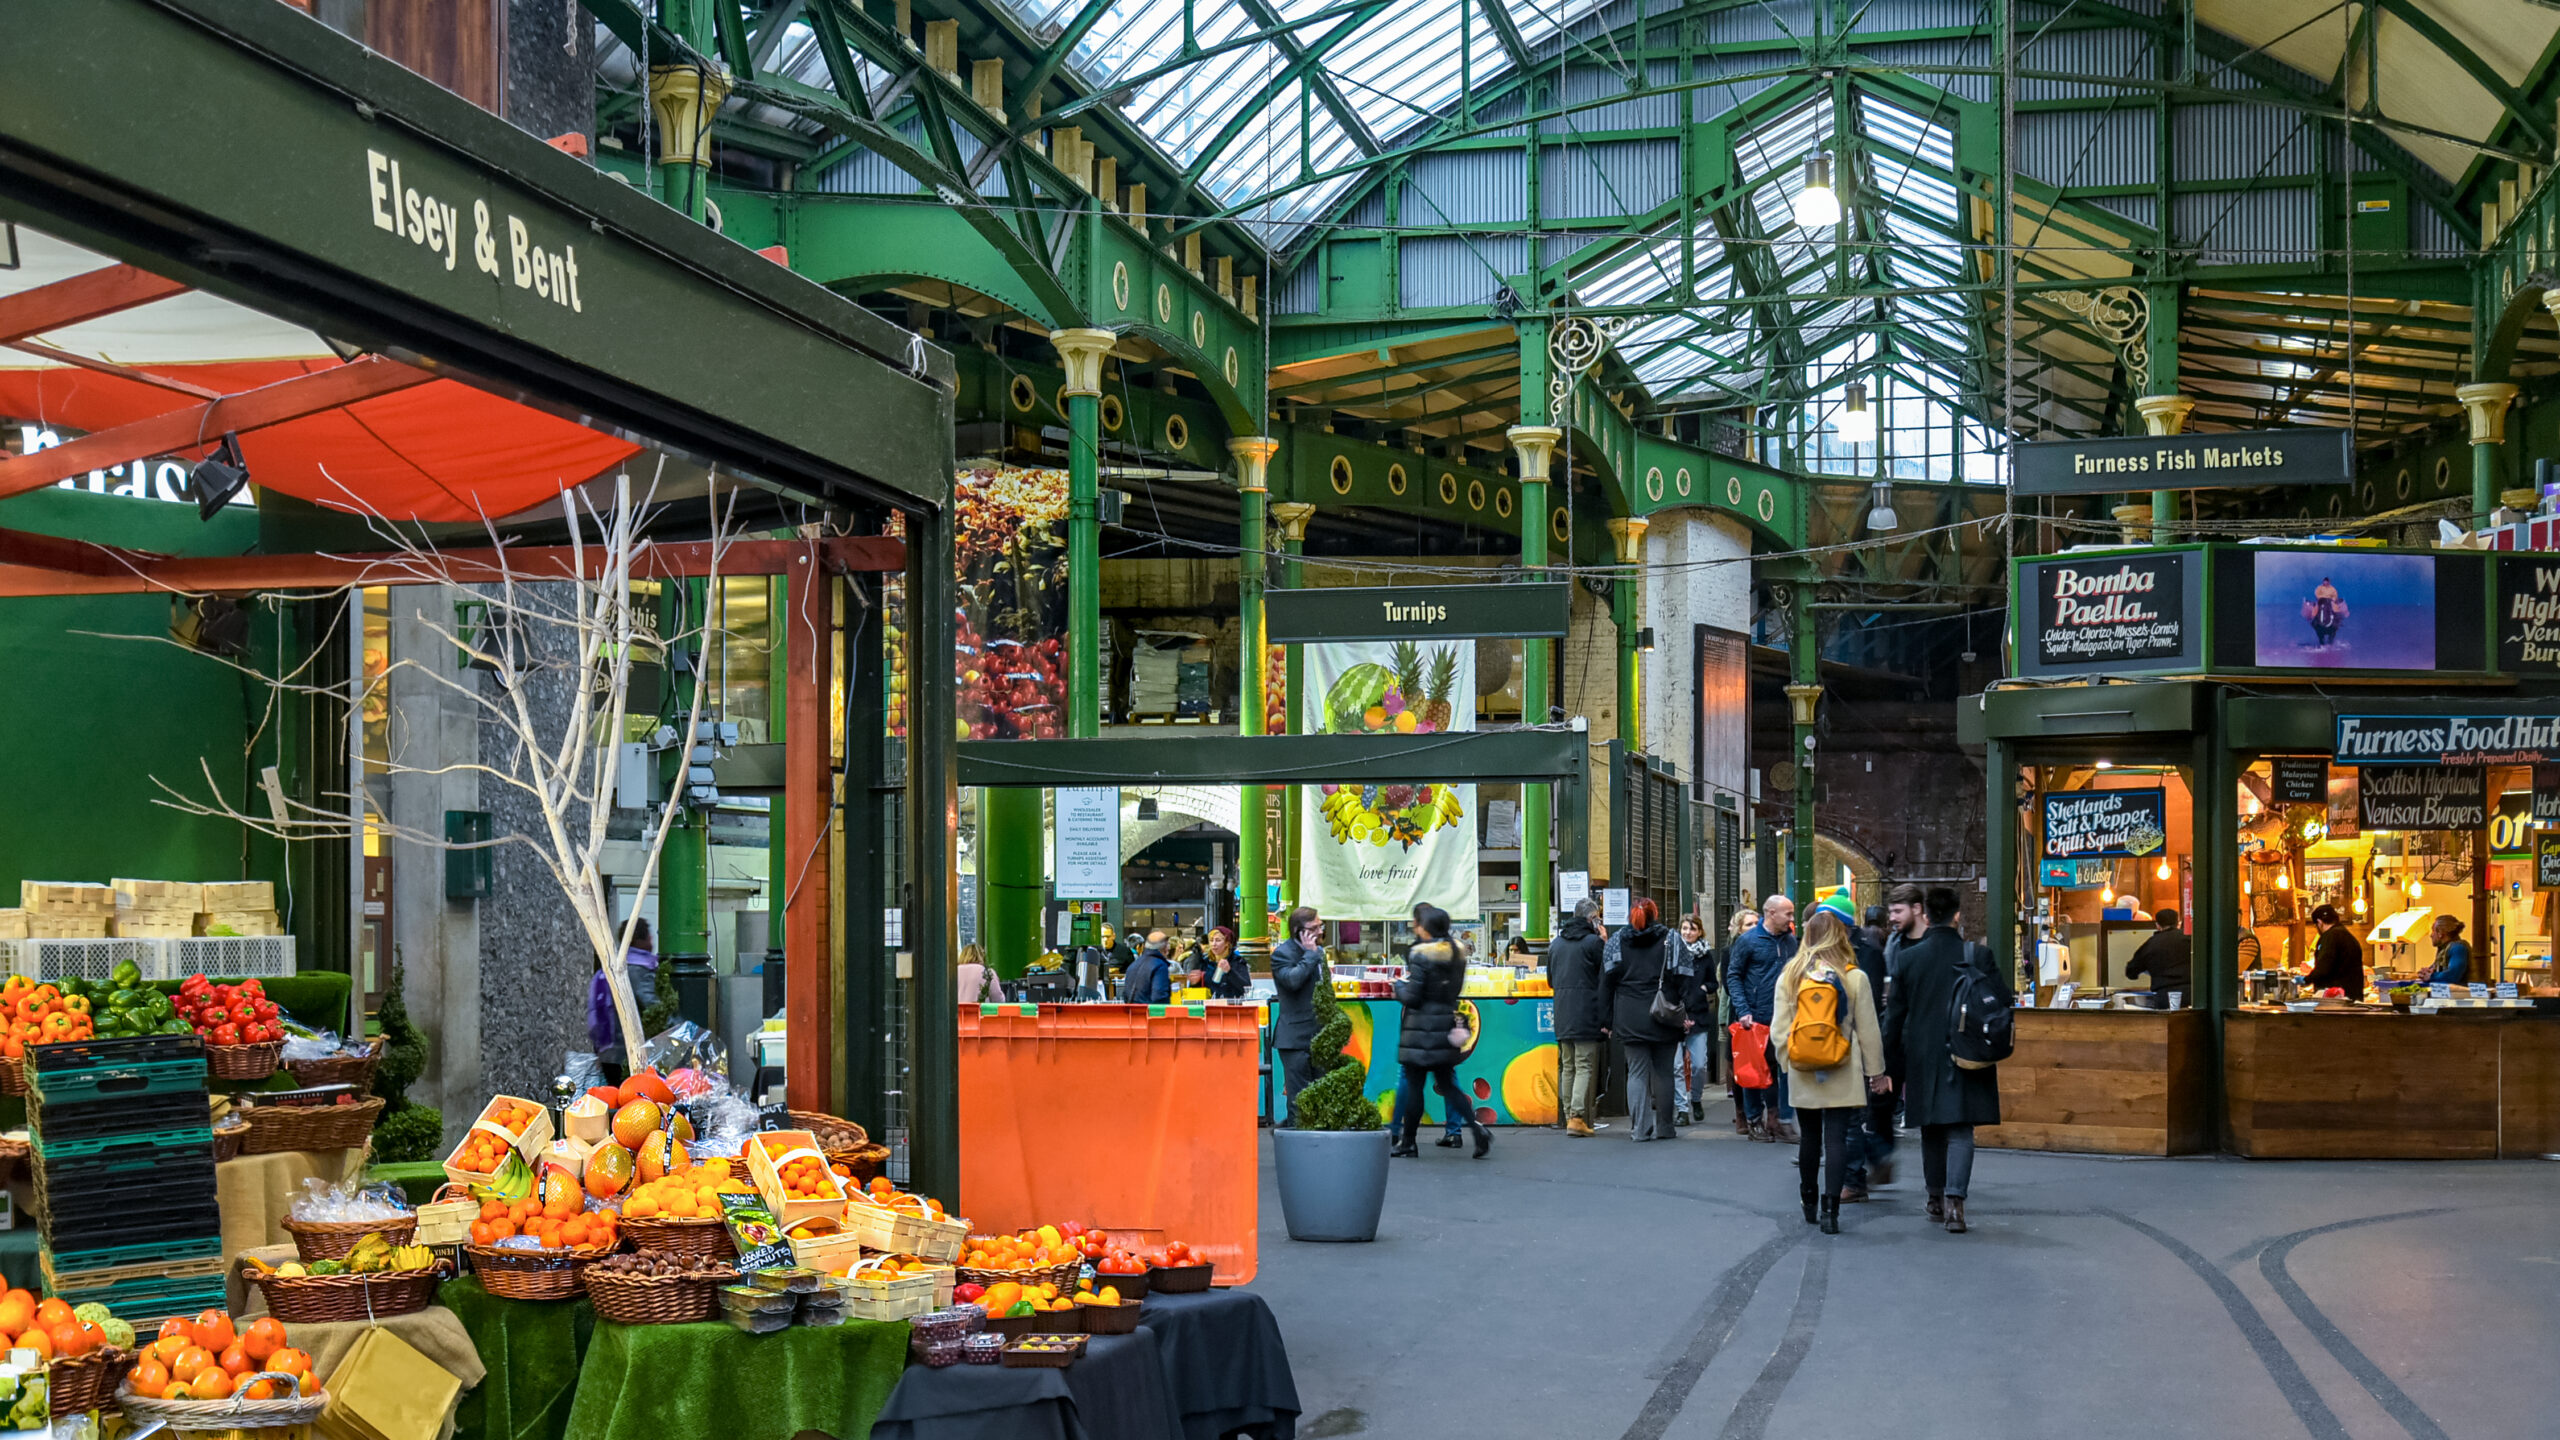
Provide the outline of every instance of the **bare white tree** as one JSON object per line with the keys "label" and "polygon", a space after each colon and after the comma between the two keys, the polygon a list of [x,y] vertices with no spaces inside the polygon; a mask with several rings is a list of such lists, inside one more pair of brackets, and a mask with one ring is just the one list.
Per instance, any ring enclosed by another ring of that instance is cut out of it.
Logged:
{"label": "bare white tree", "polygon": [[[541,831],[467,843],[375,820],[375,831],[437,850],[519,845],[530,851],[556,881],[602,964],[625,1049],[635,1070],[645,1063],[644,1032],[626,965],[640,906],[654,886],[665,838],[689,792],[683,762],[648,831],[631,920],[616,923],[605,854],[634,659],[643,651],[708,653],[712,606],[666,635],[633,599],[633,580],[650,576],[655,485],[638,497],[624,472],[601,503],[586,487],[566,492],[567,562],[520,562],[484,515],[489,550],[455,553],[428,546],[346,496],[386,546],[339,595],[364,585],[444,585],[469,590],[479,598],[481,624],[421,612],[419,622],[462,655],[469,666],[458,675],[419,656],[402,656],[377,677],[355,675],[343,686],[312,683],[310,662],[276,676],[222,656],[232,668],[269,688],[271,707],[289,695],[328,696],[356,711],[366,689],[405,669],[466,700],[501,741],[499,756],[430,766],[393,760],[374,766],[378,774],[432,776],[462,773],[521,792],[540,811]],[[353,794],[322,795],[319,805],[270,793],[265,814],[228,799],[205,761],[203,795],[182,791],[153,776],[163,794],[156,802],[181,813],[233,822],[281,840],[357,839]],[[528,681],[563,662],[576,667],[566,714],[545,715]],[[689,763],[706,706],[709,665],[695,663],[683,727],[673,741]],[[716,594],[721,562],[735,534],[715,484],[704,578]],[[361,787],[366,761],[353,766]]]}

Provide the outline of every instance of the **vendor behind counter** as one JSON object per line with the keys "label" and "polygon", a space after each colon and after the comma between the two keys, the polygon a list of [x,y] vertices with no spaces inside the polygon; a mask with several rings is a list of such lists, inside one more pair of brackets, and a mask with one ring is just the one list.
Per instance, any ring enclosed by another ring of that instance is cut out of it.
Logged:
{"label": "vendor behind counter", "polygon": [[2150,976],[2152,992],[2164,996],[2173,992],[2183,996],[2192,994],[2191,940],[2181,929],[2179,911],[2164,908],[2154,915],[2155,932],[2144,940],[2124,967],[2127,980]]}

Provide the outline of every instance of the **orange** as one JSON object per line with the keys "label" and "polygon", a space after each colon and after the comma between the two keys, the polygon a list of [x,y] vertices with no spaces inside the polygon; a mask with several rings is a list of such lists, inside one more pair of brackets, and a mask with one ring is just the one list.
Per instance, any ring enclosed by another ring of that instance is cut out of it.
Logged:
{"label": "orange", "polygon": [[242,1397],[252,1400],[260,1400],[281,1398],[281,1383],[273,1378],[260,1378],[251,1381],[238,1392]]}
{"label": "orange", "polygon": [[169,1367],[174,1379],[185,1382],[192,1382],[207,1370],[218,1368],[213,1353],[198,1345],[189,1345],[180,1351]]}
{"label": "orange", "polygon": [[224,1399],[230,1397],[234,1389],[234,1377],[227,1371],[214,1367],[204,1371],[188,1383],[193,1397],[199,1399]]}
{"label": "orange", "polygon": [[36,1301],[30,1293],[22,1289],[12,1289],[0,1296],[0,1331],[13,1335],[25,1329],[33,1319]]}
{"label": "orange", "polygon": [[263,1364],[278,1350],[287,1346],[287,1334],[284,1326],[272,1317],[260,1317],[252,1323],[242,1337],[241,1344],[250,1358]]}
{"label": "orange", "polygon": [[256,1363],[248,1355],[240,1343],[236,1342],[219,1354],[218,1363],[224,1371],[236,1377],[256,1369]]}
{"label": "orange", "polygon": [[[166,1366],[173,1366],[178,1356],[193,1345],[192,1338],[183,1334],[173,1335],[165,1334],[148,1347],[148,1352]],[[183,1324],[182,1320],[170,1323]]]}
{"label": "orange", "polygon": [[37,1304],[34,1311],[36,1320],[48,1328],[55,1322],[73,1319],[72,1307],[57,1296],[48,1296]]}
{"label": "orange", "polygon": [[311,1362],[307,1353],[297,1348],[285,1347],[274,1352],[267,1362],[267,1369],[272,1372],[299,1376],[310,1374]]}
{"label": "orange", "polygon": [[135,1392],[145,1398],[160,1398],[171,1379],[168,1368],[155,1357],[146,1357],[135,1365],[130,1377]]}
{"label": "orange", "polygon": [[217,1354],[231,1346],[237,1338],[233,1323],[229,1315],[223,1311],[208,1309],[197,1316],[194,1322],[194,1334],[198,1344]]}
{"label": "orange", "polygon": [[14,1346],[35,1351],[40,1360],[50,1360],[55,1352],[51,1338],[45,1329],[32,1323],[27,1330],[16,1338]]}
{"label": "orange", "polygon": [[86,1353],[91,1347],[91,1340],[82,1332],[77,1321],[62,1321],[47,1327],[46,1332],[51,1339],[54,1353],[65,1358],[76,1357]]}

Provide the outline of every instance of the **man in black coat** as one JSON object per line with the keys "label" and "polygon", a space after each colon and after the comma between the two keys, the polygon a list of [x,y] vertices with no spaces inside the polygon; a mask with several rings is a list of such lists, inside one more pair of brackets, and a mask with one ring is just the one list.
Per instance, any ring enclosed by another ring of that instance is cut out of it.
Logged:
{"label": "man in black coat", "polygon": [[2155,914],[2155,934],[2146,938],[2126,964],[2124,973],[2128,980],[2150,975],[2152,994],[2165,998],[2171,991],[2190,996],[2191,958],[2189,938],[2181,931],[2179,911],[2163,908]]}
{"label": "man in black coat", "polygon": [[1906,940],[1893,959],[1893,990],[1884,1024],[1888,1072],[1903,1078],[1906,1120],[1920,1128],[1929,1213],[1952,1233],[1963,1233],[1976,1126],[2000,1123],[1997,1069],[1959,1067],[1952,1054],[1953,1012],[1959,982],[1969,975],[1982,980],[1996,995],[2007,997],[2008,987],[1994,966],[1984,967],[1953,925],[1959,905],[1952,889],[1931,886],[1923,896],[1927,928],[1918,940]]}
{"label": "man in black coat", "polygon": [[1295,1101],[1300,1091],[1312,1080],[1310,1049],[1317,1030],[1313,1001],[1315,984],[1329,983],[1329,969],[1320,940],[1322,923],[1315,909],[1301,905],[1288,916],[1289,937],[1271,951],[1271,971],[1275,992],[1273,1044],[1283,1075],[1288,1125],[1295,1123]]}
{"label": "man in black coat", "polygon": [[2313,912],[2313,919],[2319,930],[2313,960],[2302,984],[2315,998],[2328,988],[2339,988],[2349,1000],[2363,1000],[2367,989],[2364,949],[2333,905],[2322,905]]}
{"label": "man in black coat", "polygon": [[1564,1127],[1570,1136],[1587,1137],[1595,1133],[1592,1113],[1599,1077],[1605,1062],[1605,1020],[1599,1000],[1605,939],[1596,922],[1601,910],[1597,899],[1587,898],[1578,903],[1547,948],[1545,967],[1553,993],[1553,1024],[1559,1047],[1558,1096]]}

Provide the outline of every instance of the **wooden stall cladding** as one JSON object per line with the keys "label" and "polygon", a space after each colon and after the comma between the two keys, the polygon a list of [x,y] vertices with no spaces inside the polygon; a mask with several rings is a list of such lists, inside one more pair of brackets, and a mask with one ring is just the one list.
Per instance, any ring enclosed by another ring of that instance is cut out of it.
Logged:
{"label": "wooden stall cladding", "polygon": [[499,0],[369,0],[364,11],[364,45],[487,110],[499,110],[503,75],[504,29]]}
{"label": "wooden stall cladding", "polygon": [[2234,1153],[2257,1158],[2481,1159],[2530,1157],[2560,1148],[2560,1023],[2515,1011],[2432,1016],[2238,1013],[2228,1016],[2226,1083],[2230,1143]]}
{"label": "wooden stall cladding", "polygon": [[2016,1052],[1998,1067],[2004,1124],[1979,1131],[1978,1143],[2005,1148],[2114,1154],[2175,1155],[2211,1150],[2213,1137],[2206,1102],[2210,1048],[2205,1015],[2197,1010],[2081,1012],[2025,1010],[2016,1015]]}

